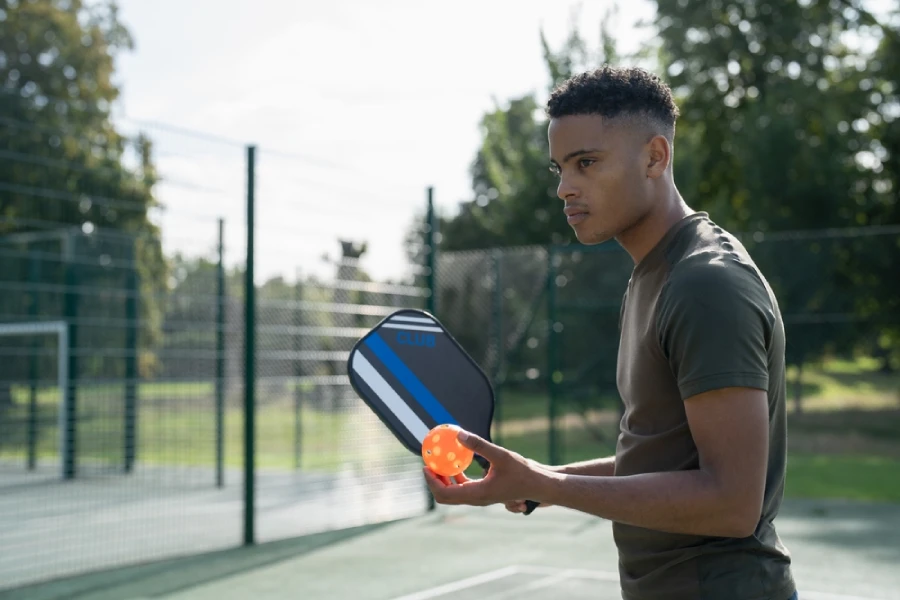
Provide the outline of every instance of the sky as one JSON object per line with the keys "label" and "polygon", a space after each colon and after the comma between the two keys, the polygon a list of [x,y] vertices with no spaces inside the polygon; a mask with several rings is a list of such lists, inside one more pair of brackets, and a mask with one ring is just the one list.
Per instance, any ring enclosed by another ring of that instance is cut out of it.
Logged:
{"label": "sky", "polygon": [[[321,256],[339,256],[338,238],[368,242],[364,269],[376,279],[399,277],[406,268],[402,240],[414,217],[424,211],[427,186],[433,186],[438,211],[451,215],[460,201],[470,199],[469,167],[480,144],[479,122],[484,114],[511,98],[534,92],[544,97],[548,82],[539,42],[542,27],[552,47],[560,48],[577,14],[577,26],[595,48],[603,15],[616,4],[611,0],[461,0],[445,3],[399,0],[320,2],[290,0],[260,0],[253,3],[230,0],[119,0],[120,17],[135,39],[135,48],[118,56],[115,77],[122,90],[115,117],[124,132],[146,131],[155,142],[156,162],[163,180],[156,195],[167,207],[160,215],[166,249],[208,254],[215,244],[217,218],[225,219],[227,262],[241,262],[244,252],[245,144],[257,145],[256,198],[257,278],[333,273]],[[653,18],[654,4],[645,0],[619,1],[613,29],[623,52],[633,51],[652,32],[633,27],[638,20]],[[206,138],[181,134],[180,129],[205,133]]]}

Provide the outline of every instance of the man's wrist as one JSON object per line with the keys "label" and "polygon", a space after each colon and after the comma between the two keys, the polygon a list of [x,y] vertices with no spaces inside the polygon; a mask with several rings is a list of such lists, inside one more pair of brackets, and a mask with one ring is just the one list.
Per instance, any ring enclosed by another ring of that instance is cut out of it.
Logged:
{"label": "man's wrist", "polygon": [[543,504],[558,504],[558,500],[557,496],[562,482],[566,477],[566,474],[551,469],[559,469],[563,467],[550,467],[552,468],[539,470],[539,476],[536,483],[535,496],[534,500]]}

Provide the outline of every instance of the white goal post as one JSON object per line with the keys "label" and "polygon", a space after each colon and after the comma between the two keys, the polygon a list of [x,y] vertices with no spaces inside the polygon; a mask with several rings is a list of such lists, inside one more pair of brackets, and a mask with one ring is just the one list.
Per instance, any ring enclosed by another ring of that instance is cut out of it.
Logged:
{"label": "white goal post", "polygon": [[60,395],[58,417],[60,466],[62,478],[66,477],[67,454],[70,450],[69,440],[70,428],[67,419],[70,399],[69,388],[69,328],[66,321],[36,322],[0,323],[0,337],[47,335],[53,335],[57,336],[58,352],[58,365],[57,369],[58,387]]}

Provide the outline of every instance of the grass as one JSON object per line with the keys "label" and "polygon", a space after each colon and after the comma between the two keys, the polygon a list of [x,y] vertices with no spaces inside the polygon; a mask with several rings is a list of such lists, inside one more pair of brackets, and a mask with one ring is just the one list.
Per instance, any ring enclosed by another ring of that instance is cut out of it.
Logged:
{"label": "grass", "polygon": [[[789,416],[792,444],[786,495],[807,498],[841,497],[900,502],[900,374],[880,374],[874,361],[833,361],[803,370],[804,412]],[[335,471],[348,465],[365,470],[393,457],[409,455],[406,450],[394,441],[374,415],[358,402],[354,409],[337,412],[315,410],[308,404],[300,413],[300,436],[296,431],[297,420],[289,388],[261,385],[256,423],[257,466],[261,469],[292,469],[298,466],[305,470]],[[138,460],[145,465],[213,466],[215,462],[214,385],[208,381],[190,382],[149,382],[139,385]],[[79,389],[79,456],[121,466],[124,454],[122,384],[89,385]],[[505,446],[541,462],[549,462],[548,400],[538,387],[528,392],[500,390],[498,415],[503,422],[494,435]],[[617,420],[614,397],[598,396],[589,415],[594,424],[586,429],[576,403],[563,398],[557,407],[559,461],[570,462],[614,454]],[[28,389],[15,388],[14,405],[0,416],[7,423],[0,441],[0,457],[25,461]],[[50,386],[38,392],[39,437],[37,448],[39,458],[58,460],[56,421],[59,395]],[[224,466],[238,469],[243,463],[243,415],[239,390],[225,400]]]}
{"label": "grass", "polygon": [[[789,498],[818,499],[840,499],[900,503],[900,458],[859,454],[809,454],[797,451],[789,454],[785,496]],[[615,450],[613,443],[594,440],[583,428],[565,431],[561,439],[563,455],[560,462],[573,462],[612,455]],[[537,461],[549,462],[547,432],[536,431],[506,437],[504,441],[505,446]],[[480,470],[472,469],[470,475],[478,475]]]}
{"label": "grass", "polygon": [[[808,366],[803,369],[801,379],[801,394],[803,411],[825,411],[842,410],[847,408],[868,409],[900,408],[900,373],[881,373],[879,363],[872,359],[860,358],[853,361],[838,359],[825,360],[821,365]],[[796,367],[789,367],[787,370],[789,402],[792,407],[794,403],[794,388],[797,372]]]}
{"label": "grass", "polygon": [[[373,414],[358,406],[353,410],[330,412],[305,407],[297,415],[291,397],[285,388],[280,395],[262,397],[256,412],[256,465],[262,469],[294,469],[334,471],[349,465],[362,468],[407,452],[396,444]],[[147,465],[210,466],[215,464],[216,425],[212,383],[144,383],[139,391],[137,453],[140,463]],[[79,412],[77,450],[82,459],[121,465],[124,460],[124,415],[122,386],[87,386],[79,390],[78,403]],[[12,422],[0,439],[0,458],[26,461],[28,408],[27,395],[16,389],[16,404],[0,416],[0,421]],[[37,417],[39,423],[36,453],[39,460],[58,460],[58,396],[55,389],[41,391],[38,396]],[[240,397],[229,397],[224,412],[224,467],[240,467],[243,463],[244,420]]]}
{"label": "grass", "polygon": [[789,456],[785,496],[792,498],[808,498],[819,499],[823,498],[900,503],[900,459],[876,456],[863,456],[805,455],[801,454]]}
{"label": "grass", "polygon": [[[201,397],[211,397],[214,393],[214,381],[185,381],[169,382],[148,382],[138,383],[137,396],[144,401],[164,400],[168,401],[179,400],[191,400]],[[124,383],[113,382],[109,383],[90,384],[79,386],[79,393],[87,397],[102,398],[120,398],[124,396],[125,390]],[[57,385],[40,387],[37,392],[37,401],[39,405],[55,406],[59,400],[59,393]],[[27,386],[17,385],[12,388],[13,404],[23,406],[28,404],[30,397],[30,391]]]}

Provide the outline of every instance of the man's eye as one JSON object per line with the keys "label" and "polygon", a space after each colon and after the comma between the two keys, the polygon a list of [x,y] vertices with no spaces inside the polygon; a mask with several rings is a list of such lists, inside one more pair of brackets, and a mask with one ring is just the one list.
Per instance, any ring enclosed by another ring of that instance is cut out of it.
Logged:
{"label": "man's eye", "polygon": [[586,168],[590,166],[596,162],[595,159],[588,158],[584,158],[579,160],[579,166],[582,168]]}

